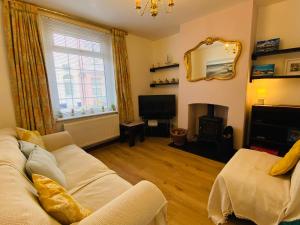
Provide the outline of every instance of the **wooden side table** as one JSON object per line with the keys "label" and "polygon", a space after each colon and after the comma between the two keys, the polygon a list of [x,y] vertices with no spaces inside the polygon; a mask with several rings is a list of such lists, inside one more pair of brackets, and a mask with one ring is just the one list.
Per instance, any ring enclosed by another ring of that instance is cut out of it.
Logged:
{"label": "wooden side table", "polygon": [[136,136],[139,136],[140,141],[143,142],[145,138],[145,123],[141,121],[141,122],[123,123],[120,124],[120,141],[122,142],[126,141],[126,137],[128,137],[129,146],[131,147],[135,145],[135,140]]}

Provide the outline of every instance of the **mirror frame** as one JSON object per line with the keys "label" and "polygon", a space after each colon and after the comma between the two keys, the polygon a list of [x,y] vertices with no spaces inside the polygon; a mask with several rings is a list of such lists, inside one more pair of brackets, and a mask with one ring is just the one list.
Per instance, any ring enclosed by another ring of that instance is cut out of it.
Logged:
{"label": "mirror frame", "polygon": [[[233,79],[236,75],[236,65],[239,58],[241,54],[242,49],[242,45],[240,41],[224,40],[226,39],[209,37],[202,41],[193,48],[188,51],[184,54],[184,61],[186,69],[186,73],[187,73],[186,77],[189,82],[194,82],[202,80],[206,80],[207,81],[215,79],[218,80],[228,80]],[[225,77],[219,76],[207,78],[208,77],[202,77],[195,79],[191,79],[192,74],[191,73],[192,65],[189,64],[188,59],[188,55],[190,55],[190,54],[201,46],[204,45],[211,45],[215,42],[216,42],[218,41],[225,44],[236,44],[237,46],[237,54],[234,60],[233,65],[233,72],[232,76],[228,77]]]}

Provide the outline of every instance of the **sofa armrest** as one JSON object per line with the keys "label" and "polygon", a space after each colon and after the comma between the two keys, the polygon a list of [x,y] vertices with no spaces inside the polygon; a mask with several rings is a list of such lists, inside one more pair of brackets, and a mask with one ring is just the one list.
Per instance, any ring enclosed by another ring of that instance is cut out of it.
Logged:
{"label": "sofa armrest", "polygon": [[42,137],[47,150],[50,151],[50,152],[58,149],[68,145],[74,144],[73,140],[71,136],[67,131],[62,131],[64,132],[60,132],[52,134],[46,135]]}
{"label": "sofa armrest", "polygon": [[164,196],[160,190],[153,184],[147,181],[142,181],[125,192],[119,196],[78,223],[78,225],[148,225],[152,222],[154,222],[150,224],[157,225],[167,225],[166,210],[167,202]]}

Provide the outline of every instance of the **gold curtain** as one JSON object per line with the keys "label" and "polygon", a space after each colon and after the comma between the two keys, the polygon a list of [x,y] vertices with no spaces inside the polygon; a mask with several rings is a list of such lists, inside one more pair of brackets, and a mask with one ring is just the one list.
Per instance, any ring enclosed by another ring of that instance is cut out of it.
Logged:
{"label": "gold curtain", "polygon": [[120,122],[133,121],[134,117],[132,97],[130,78],[128,62],[128,57],[125,37],[127,33],[116,29],[112,29],[113,48],[113,52],[114,64],[116,80],[118,103],[118,107]]}
{"label": "gold curtain", "polygon": [[4,0],[3,15],[4,13],[4,25],[6,34],[8,50],[8,55],[12,93],[14,101],[17,125],[23,128],[31,130],[38,130],[42,135],[54,132],[55,124],[52,111],[50,98],[49,94],[47,77],[42,49],[41,39],[39,34],[37,8],[26,3],[12,0]]}

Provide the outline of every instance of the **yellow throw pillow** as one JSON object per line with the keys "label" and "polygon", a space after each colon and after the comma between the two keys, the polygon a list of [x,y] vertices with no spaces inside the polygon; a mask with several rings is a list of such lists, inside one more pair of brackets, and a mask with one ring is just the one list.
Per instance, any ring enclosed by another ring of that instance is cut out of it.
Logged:
{"label": "yellow throw pillow", "polygon": [[295,167],[298,162],[300,158],[300,140],[298,140],[284,157],[274,164],[271,169],[270,174],[271,175],[273,176],[282,175],[286,173]]}
{"label": "yellow throw pillow", "polygon": [[39,200],[41,204],[47,213],[53,217],[62,224],[71,224],[80,221],[86,217],[91,214],[91,211],[82,207],[72,196],[68,194],[64,188],[54,181],[44,176],[36,174],[32,174],[32,179],[39,196]]}
{"label": "yellow throw pillow", "polygon": [[18,128],[17,126],[16,131],[18,139],[23,140],[21,141],[26,141],[40,146],[41,147],[45,149],[45,146],[42,137],[38,131],[30,131],[22,128]]}

